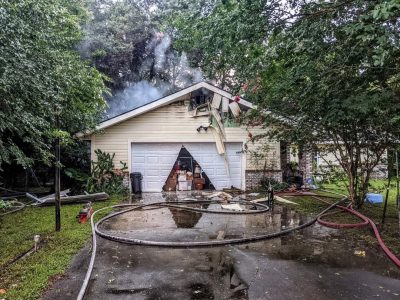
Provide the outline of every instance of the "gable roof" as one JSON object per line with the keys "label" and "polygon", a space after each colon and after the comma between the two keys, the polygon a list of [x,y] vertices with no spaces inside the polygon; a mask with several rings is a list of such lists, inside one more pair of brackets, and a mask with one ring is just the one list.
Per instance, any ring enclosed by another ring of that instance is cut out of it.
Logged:
{"label": "gable roof", "polygon": [[[232,100],[234,96],[230,93],[215,86],[205,81],[203,81],[193,85],[180,90],[176,92],[133,109],[124,113],[111,118],[100,123],[98,125],[96,128],[98,130],[106,128],[122,122],[128,119],[132,118],[150,111],[162,106],[167,105],[173,103],[176,99],[201,88],[205,88],[209,90],[222,96]],[[251,109],[255,107],[249,102],[241,98],[240,99],[239,104]]]}

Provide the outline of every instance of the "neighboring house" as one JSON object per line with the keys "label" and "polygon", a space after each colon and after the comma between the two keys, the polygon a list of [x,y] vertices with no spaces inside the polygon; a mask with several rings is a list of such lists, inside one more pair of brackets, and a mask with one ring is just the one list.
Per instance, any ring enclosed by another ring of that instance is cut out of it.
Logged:
{"label": "neighboring house", "polygon": [[[316,169],[316,173],[325,173],[329,171],[332,167],[336,167],[337,169],[342,170],[342,168],[337,157],[339,157],[339,153],[330,152],[320,151],[314,151],[313,156],[314,168]],[[387,155],[387,151],[382,157],[381,161],[373,170],[371,174],[371,178],[380,179],[387,178],[388,174]],[[319,148],[324,149],[323,145]]]}
{"label": "neighboring house", "polygon": [[[250,142],[250,137],[265,132],[260,128],[248,128],[237,125],[239,115],[243,114],[253,108],[252,104],[206,82],[201,82],[100,123],[97,128],[99,132],[87,135],[83,138],[91,141],[92,160],[96,158],[93,152],[97,149],[110,153],[115,153],[115,166],[120,169],[120,161],[127,164],[129,172],[140,172],[143,176],[143,192],[160,192],[164,185],[172,169],[183,146],[200,166],[211,182],[214,187],[218,190],[232,186],[243,189],[250,189],[258,184],[263,174],[281,181],[280,143],[263,140],[255,143]],[[267,143],[269,151],[264,160],[255,162],[251,157],[250,152]]]}
{"label": "neighboring house", "polygon": [[[286,146],[285,156],[281,153],[281,159],[282,169],[285,170],[285,164],[295,163],[299,165],[299,170],[303,173],[304,179],[312,178],[315,176],[327,176],[331,172],[333,168],[342,172],[342,168],[337,157],[339,157],[339,153],[335,153],[331,151],[322,151],[322,149],[326,149],[326,144],[318,145],[319,151],[306,151],[300,154],[296,145]],[[388,167],[387,163],[388,155],[386,152],[382,158],[382,162],[377,165],[373,170],[371,177],[376,179],[387,178],[388,174]]]}

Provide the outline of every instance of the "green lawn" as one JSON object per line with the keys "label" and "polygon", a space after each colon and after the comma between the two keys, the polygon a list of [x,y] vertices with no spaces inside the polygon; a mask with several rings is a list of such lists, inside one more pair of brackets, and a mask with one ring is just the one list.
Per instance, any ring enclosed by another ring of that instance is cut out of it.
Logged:
{"label": "green lawn", "polygon": [[[0,295],[0,299],[38,299],[43,291],[48,285],[49,280],[64,273],[72,258],[85,244],[91,236],[90,223],[80,224],[75,219],[83,204],[62,206],[61,214],[62,222],[62,230],[58,234],[54,230],[54,206],[44,207],[31,207],[19,212],[0,218],[0,268],[16,256],[32,247],[34,234],[39,234],[44,241],[42,248],[37,252],[18,261],[5,269],[0,269],[0,290],[4,289],[6,293]],[[94,204],[94,210],[117,203],[122,199],[115,197],[107,201]]]}

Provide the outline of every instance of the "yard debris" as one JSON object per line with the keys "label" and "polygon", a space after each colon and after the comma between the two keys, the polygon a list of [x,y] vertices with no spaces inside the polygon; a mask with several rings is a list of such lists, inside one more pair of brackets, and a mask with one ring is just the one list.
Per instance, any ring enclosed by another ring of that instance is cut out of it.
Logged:
{"label": "yard debris", "polygon": [[255,199],[250,201],[250,202],[255,203],[268,201],[267,200],[264,196],[264,198]]}
{"label": "yard debris", "polygon": [[233,204],[221,204],[221,208],[224,209],[226,209],[236,211],[244,211],[244,210],[239,204],[235,203]]}
{"label": "yard debris", "polygon": [[[275,200],[282,203],[290,204],[295,205],[299,205],[299,204],[289,200],[283,198],[279,196],[274,195],[274,200]],[[250,200],[250,202],[255,203],[260,202],[264,202],[268,200],[265,196],[264,198],[260,198],[252,200]]]}
{"label": "yard debris", "polygon": [[[26,197],[30,198],[30,199],[40,203],[42,203],[47,199],[54,198],[55,196],[55,194],[51,194],[40,198],[33,195],[29,193],[25,193]],[[60,197],[65,197],[69,196],[66,194],[70,193],[70,189],[65,189],[67,190],[60,191]]]}
{"label": "yard debris", "polygon": [[[70,193],[70,189],[65,189],[67,190],[60,191],[60,195],[61,197],[65,197],[69,195],[67,194]],[[53,198],[55,197],[55,193],[51,194],[41,198],[42,200],[46,199]]]}
{"label": "yard debris", "polygon": [[[90,201],[101,201],[106,200],[110,197],[109,196],[108,194],[104,192],[100,192],[100,193],[89,194],[87,195],[83,195],[67,196],[65,192],[64,194],[60,199],[63,204],[78,203]],[[35,197],[35,196],[28,193],[27,192],[27,197],[28,197],[38,202],[38,205],[51,205],[55,203],[55,199],[53,195],[50,195],[53,197],[46,196],[42,198]]]}
{"label": "yard debris", "polygon": [[201,196],[209,196],[215,193],[211,192],[203,192],[202,191]]}
{"label": "yard debris", "polygon": [[41,202],[41,198],[39,198],[29,193],[26,193],[26,197],[27,197],[37,202]]}
{"label": "yard debris", "polygon": [[225,231],[221,230],[222,231],[219,231],[217,236],[217,240],[223,240],[225,236]]}
{"label": "yard debris", "polygon": [[207,194],[207,198],[213,198],[218,197],[224,199],[232,199],[233,197],[233,196],[227,193],[222,191],[223,192],[218,192],[208,195]]}
{"label": "yard debris", "polygon": [[362,250],[356,250],[355,249],[354,254],[361,257],[365,257],[366,256],[366,252]]}
{"label": "yard debris", "polygon": [[233,186],[230,187],[232,188],[223,188],[223,191],[227,193],[238,194],[245,193],[242,190]]}
{"label": "yard debris", "polygon": [[291,196],[319,196],[315,193],[310,191],[297,191],[297,190],[293,192],[288,191],[280,192],[275,193],[278,194],[281,196],[286,196],[284,197]]}
{"label": "yard debris", "polygon": [[248,196],[255,197],[259,195],[261,193],[249,193]]}

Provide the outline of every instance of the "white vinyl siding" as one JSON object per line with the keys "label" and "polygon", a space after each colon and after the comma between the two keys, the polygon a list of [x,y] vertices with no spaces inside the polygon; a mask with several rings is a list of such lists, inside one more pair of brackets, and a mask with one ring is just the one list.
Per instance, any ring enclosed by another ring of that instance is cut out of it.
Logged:
{"label": "white vinyl siding", "polygon": [[[206,133],[202,130],[199,134],[196,129],[200,126],[208,124],[210,119],[206,116],[193,118],[185,106],[178,102],[158,108],[154,110],[119,123],[105,129],[91,137],[93,150],[98,149],[111,153],[115,153],[115,164],[117,168],[121,160],[129,165],[131,159],[130,154],[131,143],[151,143],[158,142],[169,143],[196,142],[215,143],[214,137],[210,128]],[[227,142],[245,143],[249,140],[247,131],[240,126],[235,128],[225,128],[226,134]],[[274,153],[274,157],[277,161],[276,170],[280,170],[279,143],[270,142],[271,154]],[[246,158],[246,170],[262,169],[262,166],[252,166],[248,157]],[[262,129],[257,129],[253,128],[248,130],[254,135],[265,131]],[[249,149],[256,148],[257,144],[248,143]]]}

